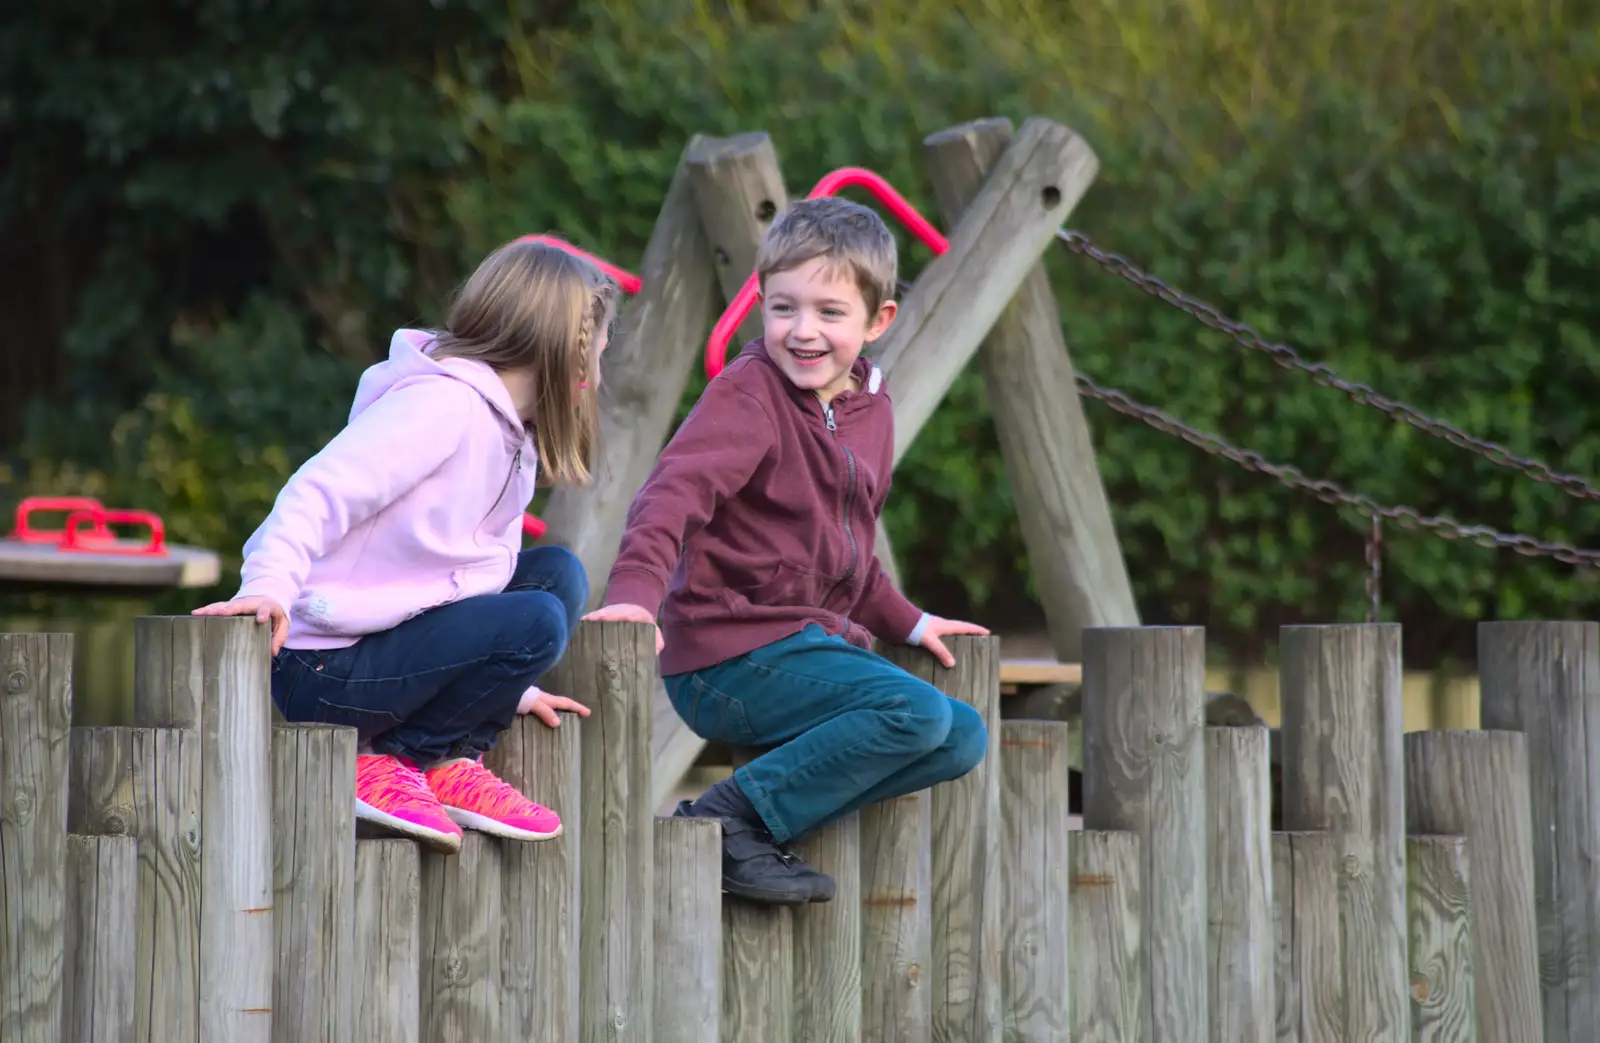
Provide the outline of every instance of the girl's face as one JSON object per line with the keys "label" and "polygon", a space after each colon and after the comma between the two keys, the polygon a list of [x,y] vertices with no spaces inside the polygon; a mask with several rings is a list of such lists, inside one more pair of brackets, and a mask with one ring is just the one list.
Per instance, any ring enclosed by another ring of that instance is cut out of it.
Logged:
{"label": "girl's face", "polygon": [[794,269],[768,275],[762,299],[765,350],[794,386],[815,392],[826,403],[851,386],[850,371],[864,346],[882,335],[894,318],[897,305],[889,300],[871,314],[856,282],[826,259],[818,257]]}

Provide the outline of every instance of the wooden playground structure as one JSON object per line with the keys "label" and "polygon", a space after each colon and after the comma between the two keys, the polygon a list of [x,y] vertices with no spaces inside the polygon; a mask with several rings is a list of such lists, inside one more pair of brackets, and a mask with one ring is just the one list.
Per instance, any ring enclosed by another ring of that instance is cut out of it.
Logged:
{"label": "wooden playground structure", "polygon": [[[1208,725],[1203,629],[1140,626],[1041,256],[1097,172],[1092,150],[1057,122],[968,123],[930,136],[924,150],[947,233],[875,354],[897,404],[898,460],[970,358],[979,357],[1057,658],[1007,664],[998,638],[954,638],[951,671],[917,648],[882,652],[978,710],[990,726],[989,757],[968,777],[854,813],[804,842],[801,853],[839,882],[834,901],[792,909],[754,906],[722,896],[716,823],[658,817],[661,802],[705,750],[665,703],[648,626],[584,622],[544,686],[583,701],[594,713],[553,729],[524,718],[501,738],[492,766],[564,817],[562,837],[528,845],[469,833],[459,855],[436,855],[407,840],[358,835],[353,810],[355,735],[348,729],[273,721],[266,630],[242,618],[146,617],[136,621],[134,715],[127,727],[73,727],[70,636],[0,634],[0,1037],[6,1043],[366,1043],[733,1043],[987,1043],[1392,1040],[1589,1042],[1600,1022],[1600,671],[1600,623],[1480,623],[1481,730],[1402,733],[1400,626],[1372,623],[1283,628],[1280,792],[1274,792],[1266,727]],[[670,186],[606,360],[602,421],[606,458],[591,487],[557,490],[543,516],[544,539],[572,547],[594,578],[608,574],[628,504],[661,447],[695,361],[717,368],[718,337],[759,328],[738,310],[762,231],[788,200],[769,138],[762,134],[691,140]],[[1002,712],[1006,688],[1081,683],[1079,720],[1022,719]],[[1071,829],[1069,768],[1082,748],[1083,829]],[[718,294],[730,305],[706,346]]]}

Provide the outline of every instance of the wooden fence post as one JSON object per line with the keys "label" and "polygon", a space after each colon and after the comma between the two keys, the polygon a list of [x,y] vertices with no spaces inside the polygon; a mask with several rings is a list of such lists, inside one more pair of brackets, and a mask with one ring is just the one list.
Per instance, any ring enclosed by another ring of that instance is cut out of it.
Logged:
{"label": "wooden fence post", "polygon": [[1207,979],[1207,866],[1204,755],[1204,630],[1197,627],[1144,627],[1136,628],[1089,628],[1084,635],[1083,692],[1084,765],[1083,820],[1085,829],[1130,831],[1140,835],[1143,921],[1160,939],[1143,950],[1148,984],[1150,1038],[1167,1043],[1205,1040],[1209,1025]]}
{"label": "wooden fence post", "polygon": [[572,634],[567,651],[542,684],[589,706],[592,715],[579,724],[580,744],[579,851],[584,883],[580,896],[580,1026],[582,1043],[650,1043],[653,1002],[653,894],[654,810],[651,799],[652,708],[658,678],[653,627],[645,624],[585,621]]}
{"label": "wooden fence post", "polygon": [[654,988],[654,1043],[716,1043],[721,1037],[723,954],[722,919],[722,829],[717,820],[687,818],[657,818],[654,827],[655,892],[653,918],[656,977]]}
{"label": "wooden fence post", "polygon": [[414,841],[397,838],[364,838],[357,841],[355,867],[355,928],[353,946],[354,1029],[351,1040],[390,1043],[421,1043],[421,847]]}
{"label": "wooden fence post", "polygon": [[63,1031],[68,797],[73,641],[71,634],[0,634],[0,1037],[8,1043],[59,1043]]}
{"label": "wooden fence post", "polygon": [[[757,249],[776,215],[788,206],[788,196],[772,141],[765,132],[754,131],[723,138],[700,138],[687,154],[694,200],[724,301],[731,301],[754,271]],[[730,362],[743,343],[759,335],[763,327],[759,310],[751,309],[727,349]]]}
{"label": "wooden fence post", "polygon": [[603,378],[599,390],[601,457],[588,485],[556,487],[542,516],[548,528],[542,543],[566,545],[579,559],[592,580],[591,609],[603,601],[605,578],[615,560],[630,503],[643,483],[671,429],[676,409],[711,324],[714,279],[711,254],[696,211],[687,162],[703,140],[697,135],[690,140],[670,182],[639,268],[642,289],[621,306],[612,340],[602,359]]}
{"label": "wooden fence post", "polygon": [[1283,824],[1287,830],[1331,832],[1340,846],[1340,914],[1347,1020],[1342,1039],[1400,1038],[1410,1030],[1410,992],[1406,967],[1406,884],[1401,679],[1401,632],[1399,624],[1282,627]]}
{"label": "wooden fence post", "polygon": [[[1339,898],[1340,841],[1332,833],[1308,831],[1272,833],[1272,882],[1274,907],[1276,1016],[1277,1039],[1306,1041],[1345,1040],[1346,992],[1344,983]],[[1404,1030],[1392,1038],[1404,1038]]]}
{"label": "wooden fence post", "polygon": [[1001,796],[1004,959],[1002,978],[1004,1037],[1009,1043],[1050,1043],[1067,1037],[1070,1023],[1069,968],[1072,945],[1069,923],[1071,880],[1069,853],[1075,832],[1070,832],[1070,724],[1062,721],[1007,720],[1000,723],[1002,792]]}
{"label": "wooden fence post", "polygon": [[1479,663],[1482,728],[1526,733],[1540,977],[1546,1043],[1576,1043],[1593,1039],[1595,1026],[1600,1024],[1600,857],[1600,703],[1600,625],[1593,622],[1480,622],[1479,626]]}
{"label": "wooden fence post", "polygon": [[499,839],[468,829],[458,854],[423,851],[421,864],[420,999],[420,1038],[426,1042],[496,1040],[502,1039],[500,995],[502,979],[502,848]]}
{"label": "wooden fence post", "polygon": [[1025,121],[947,237],[950,249],[926,265],[876,350],[896,404],[895,461],[899,461],[1000,316],[1097,173],[1098,162],[1087,144],[1067,128],[1040,117]]}
{"label": "wooden fence post", "polygon": [[1425,1041],[1448,1040],[1452,1043],[1477,1043],[1479,1038],[1474,989],[1473,939],[1470,912],[1470,864],[1467,839],[1457,836],[1413,836],[1406,839],[1408,874],[1408,969],[1411,981],[1413,1038]]}
{"label": "wooden fence post", "polygon": [[1472,861],[1470,895],[1478,1037],[1483,1043],[1539,1043],[1543,1038],[1535,901],[1534,832],[1532,825],[1526,735],[1511,731],[1429,731],[1405,734],[1407,831],[1412,834],[1466,836]]}
{"label": "wooden fence post", "polygon": [[67,839],[66,908],[66,960],[64,976],[64,1043],[131,1043],[135,1038],[134,982],[137,953],[138,845],[134,837],[69,835]]}
{"label": "wooden fence post", "polygon": [[355,729],[321,724],[284,724],[273,727],[274,909],[276,952],[272,1033],[276,1043],[340,1043],[353,1037],[353,944],[355,892]]}
{"label": "wooden fence post", "polygon": [[560,727],[552,729],[534,716],[519,716],[484,759],[489,767],[531,799],[554,810],[562,818],[562,835],[539,842],[506,842],[501,845],[503,893],[501,1020],[504,1038],[552,1043],[579,1043],[579,933],[581,806],[580,746],[585,723],[575,715],[562,714]]}
{"label": "wooden fence post", "polygon": [[1162,944],[1160,926],[1148,920],[1149,903],[1145,895],[1148,860],[1142,856],[1143,839],[1136,832],[1075,830],[1070,844],[1071,890],[1067,915],[1073,948],[1069,966],[1072,1040],[1161,1041],[1167,1038],[1154,1033],[1151,1021],[1151,987],[1147,950]]}
{"label": "wooden fence post", "polygon": [[853,812],[827,824],[795,845],[799,855],[815,868],[833,877],[837,888],[832,902],[812,903],[793,909],[795,1010],[794,1038],[803,1043],[857,1043],[862,1037],[862,987],[861,968],[862,934],[860,812]]}
{"label": "wooden fence post", "polygon": [[[1043,262],[1033,264],[984,341],[978,357],[1026,549],[1057,657],[1068,662],[1081,662],[1081,631],[1088,626],[1138,626],[1140,619],[1099,470],[1091,434],[1076,387],[1074,369],[1062,331],[1059,309]],[[935,133],[924,140],[924,163],[946,226],[954,226],[1012,139],[1012,122],[999,118],[970,122]]]}
{"label": "wooden fence post", "polygon": [[1271,793],[1268,731],[1267,727],[1208,727],[1205,732],[1207,844],[1210,1043],[1272,1043],[1275,1039],[1274,937],[1271,880]]}

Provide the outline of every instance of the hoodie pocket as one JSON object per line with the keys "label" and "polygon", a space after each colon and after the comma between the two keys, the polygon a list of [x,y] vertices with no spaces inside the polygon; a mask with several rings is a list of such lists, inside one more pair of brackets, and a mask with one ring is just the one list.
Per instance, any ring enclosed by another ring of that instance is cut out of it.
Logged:
{"label": "hoodie pocket", "polygon": [[779,558],[765,580],[752,588],[742,592],[754,606],[797,606],[822,608],[822,600],[833,587],[837,577]]}

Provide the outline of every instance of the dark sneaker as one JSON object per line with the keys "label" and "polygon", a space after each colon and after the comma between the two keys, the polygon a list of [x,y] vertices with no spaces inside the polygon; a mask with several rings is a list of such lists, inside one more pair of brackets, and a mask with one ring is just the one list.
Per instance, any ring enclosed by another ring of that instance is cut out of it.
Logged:
{"label": "dark sneaker", "polygon": [[774,904],[802,904],[812,901],[831,901],[837,887],[832,878],[819,872],[785,846],[778,844],[765,827],[740,817],[715,815],[696,807],[689,801],[681,801],[674,817],[718,817],[723,823],[723,891],[751,901]]}

